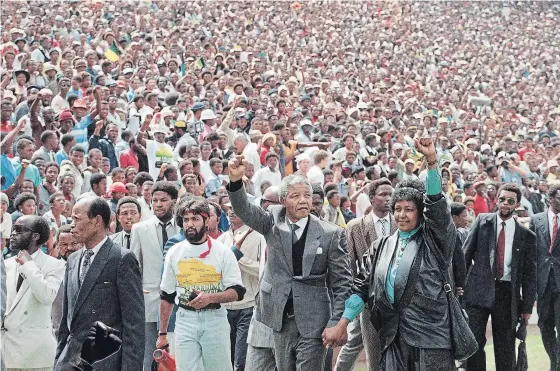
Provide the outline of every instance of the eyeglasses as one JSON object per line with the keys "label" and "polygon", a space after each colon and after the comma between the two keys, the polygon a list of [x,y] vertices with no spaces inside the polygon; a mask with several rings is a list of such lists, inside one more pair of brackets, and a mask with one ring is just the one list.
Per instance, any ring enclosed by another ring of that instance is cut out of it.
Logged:
{"label": "eyeglasses", "polygon": [[503,197],[500,197],[498,200],[500,204],[506,202],[507,202],[508,205],[512,206],[516,204],[517,203],[516,199]]}
{"label": "eyeglasses", "polygon": [[61,82],[60,87],[64,88],[65,87],[70,87],[71,85],[67,83],[62,83]]}
{"label": "eyeglasses", "polygon": [[24,226],[20,224],[17,224],[13,226],[13,232],[18,233],[22,233],[31,232],[32,230],[27,227]]}

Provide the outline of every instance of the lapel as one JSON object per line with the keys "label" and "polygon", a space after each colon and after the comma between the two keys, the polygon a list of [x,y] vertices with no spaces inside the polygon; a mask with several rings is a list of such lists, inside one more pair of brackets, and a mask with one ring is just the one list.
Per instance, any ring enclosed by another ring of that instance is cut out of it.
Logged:
{"label": "lapel", "polygon": [[[377,238],[374,222],[373,224],[373,216],[371,212],[370,213],[366,215],[363,219],[363,233],[366,245],[364,248],[366,251]],[[360,258],[362,257],[358,257],[356,258]]]}
{"label": "lapel", "polygon": [[293,276],[292,246],[292,238],[291,229],[289,225],[286,220],[285,208],[282,208],[281,212],[278,214],[277,227],[278,228],[285,258],[288,265],[291,276]]}
{"label": "lapel", "polygon": [[[157,246],[160,248],[153,251],[157,251],[163,258],[163,248],[161,245],[158,237],[157,226],[159,223],[159,219],[154,215],[150,221],[146,226],[146,234],[150,240],[152,241],[146,245],[151,246]],[[172,237],[169,234],[168,238]]]}
{"label": "lapel", "polygon": [[[78,290],[78,295],[74,307],[73,313],[77,313],[87,297],[95,285],[97,280],[104,269],[107,262],[109,253],[111,249],[113,242],[108,238],[99,250],[98,255],[94,257],[92,264],[87,272],[82,285]],[[79,273],[79,269],[75,269],[74,276],[77,280],[79,286],[79,277],[77,277]],[[78,259],[78,263],[73,267],[75,268],[79,267],[81,259]]]}
{"label": "lapel", "polygon": [[[309,225],[308,228],[303,255],[302,270],[303,277],[309,276],[317,253],[317,250],[320,244],[320,239],[322,235],[323,231],[318,221],[314,219],[314,216],[310,215]],[[322,253],[327,254],[327,250]]]}
{"label": "lapel", "polygon": [[552,236],[551,237],[551,233],[549,225],[548,211],[546,211],[543,216],[539,219],[539,227],[544,237],[545,235],[549,242],[550,241]]}
{"label": "lapel", "polygon": [[398,240],[398,235],[399,234],[395,233],[389,237],[385,243],[385,248],[381,247],[382,251],[377,264],[375,275],[377,278],[377,284],[380,291],[384,293],[380,299],[383,300],[388,307],[392,308],[393,306],[389,301],[387,295],[386,288],[386,284],[389,266],[392,260],[393,254],[395,250]]}
{"label": "lapel", "polygon": [[395,278],[394,289],[394,297],[396,303],[400,302],[402,296],[405,290],[406,285],[408,280],[409,273],[418,251],[419,244],[421,240],[418,236],[423,231],[418,231],[416,235],[409,241],[406,247],[403,255],[399,263],[399,267]]}
{"label": "lapel", "polygon": [[513,242],[512,247],[512,253],[511,268],[510,266],[511,271],[511,275],[512,281],[516,275],[517,268],[519,261],[520,248],[522,248],[524,243],[523,239],[523,235],[521,232],[521,227],[519,223],[515,219],[515,229]]}
{"label": "lapel", "polygon": [[497,229],[497,214],[493,213],[488,216],[485,222],[485,226],[484,230],[483,235],[487,236],[488,246],[489,259],[491,270],[494,277],[495,275],[495,269],[496,247],[497,241],[496,237]]}
{"label": "lapel", "polygon": [[[6,314],[7,315],[14,310],[17,305],[25,294],[29,288],[29,284],[28,279],[24,279],[21,286],[14,299],[11,305]],[[46,259],[46,255],[39,249],[37,256],[33,260],[37,266],[40,271],[43,266]],[[19,274],[17,268],[17,262],[16,265],[16,269],[14,269],[13,280],[14,278],[14,288],[18,287],[17,286],[17,282]]]}

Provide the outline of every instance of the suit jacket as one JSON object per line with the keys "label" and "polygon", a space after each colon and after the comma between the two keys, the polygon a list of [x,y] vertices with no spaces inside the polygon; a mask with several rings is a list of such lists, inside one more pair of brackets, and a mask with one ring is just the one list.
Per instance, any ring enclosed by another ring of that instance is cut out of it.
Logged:
{"label": "suit jacket", "polygon": [[[492,309],[495,304],[495,287],[497,248],[497,213],[484,213],[478,215],[463,246],[467,273],[464,298],[469,305]],[[512,326],[516,326],[520,313],[532,313],[533,306],[536,298],[536,243],[535,234],[515,220],[516,227],[513,242],[511,268],[512,300],[511,304],[512,318]]]}
{"label": "suit jacket", "polygon": [[[369,254],[362,259],[363,268],[354,280],[354,292],[373,308],[380,319],[379,334],[382,352],[386,351],[399,334],[408,345],[420,348],[451,349],[450,327],[448,303],[435,253],[442,255],[445,265],[450,266],[456,239],[456,232],[450,213],[446,199],[442,197],[435,201],[430,197],[424,197],[424,225],[409,241],[400,262],[394,284],[394,303],[390,303],[386,289],[386,283],[389,270],[398,242],[399,236],[397,231],[387,239],[383,246],[378,246],[382,240],[377,240],[371,248]],[[419,271],[415,286],[410,286],[409,281],[414,277],[408,277],[416,259],[421,259]],[[412,292],[412,299],[409,305],[403,306],[401,300],[409,285]],[[377,249],[381,249],[376,263],[371,259]]]}
{"label": "suit jacket", "polygon": [[[156,215],[147,220],[139,222],[133,226],[131,233],[131,250],[136,257],[140,265],[140,269],[142,276],[142,281],[143,289],[150,292],[144,294],[145,308],[145,318],[146,322],[159,322],[160,289],[163,260],[163,248],[159,241],[156,227],[160,222]],[[180,228],[174,224],[174,220],[171,220],[173,228],[169,228],[168,237],[171,237],[180,232]]]}
{"label": "suit jacket", "polygon": [[[250,227],[264,236],[268,246],[268,258],[261,281],[257,308],[256,319],[276,331],[282,330],[283,314],[288,297],[292,293],[296,325],[301,336],[308,338],[320,338],[324,328],[334,326],[343,314],[345,300],[350,296],[351,273],[345,239],[341,239],[342,229],[311,215],[308,228],[303,256],[302,276],[293,276],[291,229],[286,221],[286,212],[284,207],[276,205],[269,207],[267,211],[248,202],[246,191],[242,188],[233,192],[229,192],[230,201],[236,214]],[[334,301],[331,308],[331,300],[328,288],[332,289]]]}
{"label": "suit jacket", "polygon": [[[127,247],[127,241],[125,237],[125,231],[121,231],[108,236],[110,237],[108,238],[114,243],[126,249]],[[131,250],[132,248],[132,238],[131,240],[130,244]]]}
{"label": "suit jacket", "polygon": [[[52,327],[51,314],[52,306],[63,279],[65,268],[64,262],[49,256],[39,250],[34,259],[20,266],[13,257],[6,260],[7,311],[3,320],[5,329],[4,336],[4,347],[5,363],[7,368],[44,368],[52,366],[55,357],[56,343]],[[16,291],[18,277],[20,273],[24,276],[20,290]]]}
{"label": "suit jacket", "polygon": [[135,371],[142,370],[144,349],[145,330],[144,305],[140,273],[138,262],[132,253],[107,239],[95,257],[85,277],[83,284],[79,285],[79,268],[83,251],[72,254],[68,259],[64,285],[63,315],[58,334],[58,344],[54,371],[60,371],[68,363],[78,364],[80,360],[82,345],[93,323],[98,320],[119,331],[122,341],[121,350],[95,364],[94,370],[120,370]]}
{"label": "suit jacket", "polygon": [[529,229],[534,232],[536,236],[537,266],[537,300],[542,300],[545,296],[545,291],[550,278],[550,271],[553,270],[554,277],[553,278],[558,288],[560,288],[560,233],[555,239],[552,251],[552,255],[549,253],[551,240],[551,233],[549,223],[548,212],[543,212],[533,216],[530,221]]}
{"label": "suit jacket", "polygon": [[[353,219],[348,223],[346,232],[348,248],[353,276],[356,276],[358,267],[357,261],[358,263],[365,253],[367,253],[373,242],[378,239],[373,219],[372,213],[369,213],[361,218]],[[389,234],[393,234],[397,228],[393,218],[390,216],[390,221]]]}

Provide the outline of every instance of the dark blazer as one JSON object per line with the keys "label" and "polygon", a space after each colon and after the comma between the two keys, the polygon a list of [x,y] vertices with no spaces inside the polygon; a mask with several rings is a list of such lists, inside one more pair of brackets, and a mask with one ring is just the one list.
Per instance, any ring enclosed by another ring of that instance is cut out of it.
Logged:
{"label": "dark blazer", "polygon": [[[372,246],[368,255],[362,261],[363,266],[354,282],[353,292],[357,294],[375,310],[380,319],[379,335],[383,353],[387,350],[399,334],[408,345],[420,348],[451,349],[450,326],[448,304],[436,255],[437,252],[442,256],[449,271],[456,240],[456,230],[452,220],[446,199],[442,197],[435,201],[430,197],[424,197],[424,225],[408,243],[400,263],[395,281],[394,304],[390,304],[385,287],[390,266],[398,241],[398,231],[388,238],[383,246],[378,246],[382,240],[377,240]],[[421,259],[417,282],[413,289],[412,299],[409,305],[403,307],[400,303],[410,280],[409,273],[416,259]],[[376,265],[372,265],[372,255],[379,249],[379,255]]]}
{"label": "dark blazer", "polygon": [[[467,305],[477,306],[490,309],[495,305],[495,289],[494,285],[497,266],[496,262],[497,248],[497,213],[484,213],[478,215],[463,246],[467,271],[467,275],[464,295]],[[513,291],[511,307],[512,311],[512,326],[516,326],[520,313],[532,313],[533,306],[536,298],[536,243],[535,234],[515,220],[516,226],[512,250],[511,281]]]}
{"label": "dark blazer", "polygon": [[456,245],[453,254],[453,276],[454,282],[456,287],[464,287],[464,284],[466,276],[466,271],[464,254],[462,248],[464,242],[468,234],[467,230],[462,228],[458,228],[457,231]]}
{"label": "dark blazer", "polygon": [[58,333],[58,343],[54,371],[60,371],[68,363],[79,364],[80,360],[82,345],[93,323],[98,320],[120,331],[122,346],[118,352],[95,364],[94,369],[116,371],[120,370],[135,371],[142,370],[143,364],[145,330],[144,305],[141,276],[138,262],[131,252],[115,244],[108,238],[95,257],[80,288],[79,281],[79,268],[82,252],[69,255],[63,289],[64,290],[63,311],[61,323]]}
{"label": "dark blazer", "polygon": [[549,253],[551,237],[551,233],[549,223],[548,212],[543,212],[533,216],[530,221],[529,228],[536,234],[537,266],[537,298],[540,299],[544,298],[545,291],[549,280],[549,275],[552,268],[554,268],[554,277],[557,287],[560,287],[560,232],[557,236],[553,246],[552,255]]}

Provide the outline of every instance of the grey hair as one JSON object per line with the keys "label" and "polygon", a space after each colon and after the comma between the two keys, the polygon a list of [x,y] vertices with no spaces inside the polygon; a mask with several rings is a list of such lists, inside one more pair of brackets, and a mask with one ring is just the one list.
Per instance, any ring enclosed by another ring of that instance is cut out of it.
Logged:
{"label": "grey hair", "polygon": [[246,135],[242,133],[237,133],[234,137],[234,142],[239,140],[246,144],[250,143]]}
{"label": "grey hair", "polygon": [[281,201],[285,200],[289,190],[289,188],[295,185],[302,184],[309,188],[310,193],[312,193],[312,189],[311,185],[309,181],[305,176],[298,174],[292,174],[282,179],[282,180],[279,186],[279,198]]}

